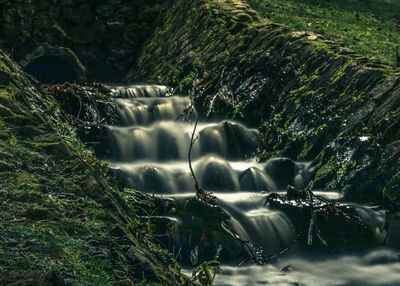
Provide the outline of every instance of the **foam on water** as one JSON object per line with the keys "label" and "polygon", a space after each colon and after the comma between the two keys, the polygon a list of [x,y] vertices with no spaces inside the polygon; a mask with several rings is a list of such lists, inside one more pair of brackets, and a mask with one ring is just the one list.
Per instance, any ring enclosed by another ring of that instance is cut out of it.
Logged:
{"label": "foam on water", "polygon": [[139,84],[131,85],[111,84],[104,85],[111,90],[115,95],[115,97],[126,98],[132,98],[155,97],[166,97],[170,95],[169,90],[166,86],[158,85],[153,85]]}
{"label": "foam on water", "polygon": [[[264,254],[275,254],[288,246],[296,236],[290,219],[280,211],[272,210],[265,206],[266,196],[270,191],[283,192],[288,184],[300,189],[305,188],[312,177],[314,170],[311,162],[295,162],[286,158],[274,158],[264,163],[259,163],[250,157],[256,152],[259,143],[258,131],[233,121],[221,121],[223,122],[199,123],[196,134],[197,140],[192,150],[193,168],[201,187],[217,196],[219,205],[230,218],[226,222],[227,226],[244,240],[248,240],[256,249],[262,248]],[[114,157],[109,159],[112,169],[122,178],[127,186],[166,198],[189,199],[194,197],[194,182],[190,172],[187,159],[190,139],[193,128],[193,122],[175,121],[192,101],[187,97],[171,96],[168,87],[153,85],[108,85],[114,93],[120,120],[118,125],[108,126],[112,139]],[[216,285],[400,285],[400,264],[395,253],[388,250],[377,250],[356,256],[348,255],[323,259],[306,259],[299,256],[287,257],[269,265],[236,267],[224,265],[214,281]],[[382,227],[384,220],[383,211],[370,207],[354,205],[360,216],[373,231],[377,240],[383,241],[385,234]],[[315,194],[333,200],[341,199],[341,193],[315,192]],[[166,217],[170,221],[181,222],[180,218],[172,216]],[[393,231],[395,239],[399,235]]]}
{"label": "foam on water", "polygon": [[[173,96],[171,97],[159,98],[155,97],[147,98],[115,98],[114,102],[118,105],[117,112],[121,121],[120,123],[122,126],[137,125],[147,125],[159,120],[175,120],[190,106],[191,102],[188,97]],[[195,117],[197,113],[193,112],[192,117]]]}
{"label": "foam on water", "polygon": [[215,281],[215,285],[223,286],[272,285],[301,285],[324,286],[340,285],[355,286],[381,285],[390,286],[397,286],[400,282],[400,269],[399,256],[395,252],[383,249],[375,250],[363,255],[340,256],[332,258],[312,260],[297,258],[289,258],[283,259],[272,265],[238,267],[226,266],[222,266],[220,273],[216,275]]}

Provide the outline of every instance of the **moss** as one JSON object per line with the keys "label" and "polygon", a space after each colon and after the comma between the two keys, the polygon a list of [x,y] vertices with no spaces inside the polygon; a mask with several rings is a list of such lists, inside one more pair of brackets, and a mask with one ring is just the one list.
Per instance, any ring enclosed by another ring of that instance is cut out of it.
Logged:
{"label": "moss", "polygon": [[304,142],[304,147],[303,145],[301,153],[297,156],[298,159],[303,160],[308,160],[313,159],[309,157],[311,156],[309,155],[314,146],[313,145],[312,143]]}
{"label": "moss", "polygon": [[336,179],[337,171],[337,166],[336,162],[335,157],[332,156],[329,160],[320,167],[318,169],[315,175],[314,182],[314,187],[318,189],[326,186],[328,182],[331,182],[335,177]]}
{"label": "moss", "polygon": [[[150,248],[133,207],[129,204],[124,196],[109,180],[107,176],[108,167],[105,163],[97,160],[92,153],[75,135],[75,131],[61,114],[57,101],[50,95],[42,92],[32,85],[18,67],[5,57],[8,62],[7,66],[17,75],[12,79],[17,83],[0,88],[0,104],[12,108],[12,114],[0,114],[0,124],[7,132],[6,136],[0,138],[0,150],[4,163],[13,168],[0,171],[0,228],[2,235],[0,239],[0,263],[3,271],[16,274],[7,280],[8,285],[18,281],[33,271],[40,273],[57,273],[60,280],[69,285],[109,285],[122,280],[138,283],[143,279],[136,274],[143,266],[134,266],[128,263],[127,254],[130,247]],[[175,262],[169,261],[170,268],[161,262],[162,276],[167,273],[165,283],[173,284],[174,278],[171,270]],[[159,281],[157,271],[147,278]],[[160,261],[153,250],[151,260]],[[112,232],[116,228],[124,230],[121,232]],[[0,50],[0,62],[3,55]]]}

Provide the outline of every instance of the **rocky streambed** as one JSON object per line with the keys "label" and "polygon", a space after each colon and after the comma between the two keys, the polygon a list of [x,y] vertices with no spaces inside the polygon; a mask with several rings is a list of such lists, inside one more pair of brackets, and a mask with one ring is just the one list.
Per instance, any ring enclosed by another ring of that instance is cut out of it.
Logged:
{"label": "rocky streambed", "polygon": [[[361,205],[345,202],[340,192],[322,192],[309,189],[315,170],[311,162],[303,161],[296,162],[282,157],[259,162],[254,157],[260,144],[258,131],[234,121],[200,121],[194,136],[198,139],[192,147],[193,170],[201,187],[216,197],[216,204],[210,204],[197,197],[193,179],[189,169],[188,152],[197,112],[193,107],[190,97],[179,95],[164,86],[154,85],[107,85],[102,87],[110,99],[105,110],[115,112],[105,118],[99,108],[92,117],[94,125],[81,122],[87,138],[92,138],[101,128],[103,136],[97,147],[98,156],[110,163],[110,170],[131,200],[132,205],[137,207],[141,218],[146,225],[149,237],[156,243],[169,250],[184,267],[193,268],[205,261],[217,260],[221,262],[220,271],[215,285],[252,285],[256,284],[273,285],[290,284],[311,285],[317,278],[313,267],[323,267],[327,273],[336,269],[340,270],[345,260],[353,273],[346,272],[334,278],[331,273],[321,278],[318,285],[332,285],[337,282],[346,285],[397,285],[400,259],[396,252],[385,247],[399,247],[396,210],[391,213],[377,205]],[[355,269],[374,273],[383,268],[386,278],[366,280]]]}

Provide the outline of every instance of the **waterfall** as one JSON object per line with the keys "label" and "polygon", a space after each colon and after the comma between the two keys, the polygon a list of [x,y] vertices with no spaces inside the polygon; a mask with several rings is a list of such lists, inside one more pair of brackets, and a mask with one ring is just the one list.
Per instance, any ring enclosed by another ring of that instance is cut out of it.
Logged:
{"label": "waterfall", "polygon": [[[196,132],[197,139],[192,151],[194,171],[202,188],[215,193],[221,200],[221,206],[231,217],[229,224],[234,231],[245,239],[271,252],[284,248],[293,238],[293,232],[290,221],[282,212],[268,210],[263,204],[266,192],[282,190],[289,183],[302,188],[308,179],[309,163],[295,162],[288,159],[280,158],[258,164],[253,157],[259,144],[258,131],[231,120],[225,120],[218,122],[200,122]],[[113,156],[108,159],[112,167],[124,180],[126,186],[152,194],[163,195],[195,194],[193,180],[189,169],[187,155],[194,123],[180,120],[180,115],[192,104],[189,97],[172,95],[168,87],[153,85],[109,85],[114,95],[113,100],[118,106],[119,120],[118,124],[108,126],[114,152]],[[257,197],[257,204],[248,203]],[[225,199],[228,193],[230,200]]]}
{"label": "waterfall", "polygon": [[[267,193],[285,191],[287,184],[303,190],[311,180],[314,170],[311,162],[296,162],[287,158],[274,158],[262,163],[257,162],[254,157],[259,145],[259,135],[257,130],[231,120],[199,122],[195,135],[197,139],[192,149],[192,163],[194,171],[201,187],[216,196],[223,214],[209,207],[196,204],[194,200],[195,194],[194,183],[188,164],[188,151],[195,120],[197,116],[196,110],[187,118],[181,114],[191,106],[190,97],[174,95],[166,86],[152,85],[112,85],[108,86],[113,92],[113,102],[117,107],[118,123],[107,126],[109,144],[112,148],[112,155],[102,158],[109,162],[113,171],[122,181],[125,186],[155,195],[167,201],[164,210],[158,210],[164,214],[153,218],[161,220],[164,231],[168,231],[168,244],[172,238],[182,254],[186,256],[186,260],[197,261],[200,254],[209,251],[221,252],[233,262],[239,254],[235,252],[241,245],[231,244],[214,229],[220,227],[213,224],[213,220],[220,215],[225,216],[225,224],[232,232],[248,242],[255,251],[261,250],[264,254],[275,254],[289,246],[296,237],[292,221],[283,212],[271,209],[265,205]],[[345,271],[336,264],[346,262],[353,263],[352,268],[364,271],[376,271],[375,265],[365,265],[369,255],[363,257],[344,256],[332,261],[310,261],[297,258],[290,258],[287,265],[282,264],[271,266],[252,266],[239,270],[226,265],[224,274],[216,280],[221,284],[231,273],[236,276],[231,285],[252,285],[257,284],[280,285],[298,285],[297,281],[303,281],[304,285],[315,285],[318,275],[314,267],[323,267]],[[367,207],[354,206],[358,213],[374,231],[378,241],[383,239],[384,235],[382,231],[383,213]],[[343,274],[336,277],[327,274],[327,278],[317,285],[353,285],[358,285],[360,279],[349,274]],[[399,265],[390,260],[393,252],[385,252],[374,252],[370,255],[388,256],[392,267],[390,281],[400,277],[392,271],[398,271]],[[272,273],[270,277],[263,279],[246,277],[248,284],[242,278],[243,274],[262,276],[266,270]],[[338,193],[319,193],[329,199],[339,199]],[[291,274],[282,274],[278,267],[291,271],[291,265],[299,269]],[[198,210],[202,211],[201,216],[193,216]],[[310,273],[310,277],[304,278],[306,273]]]}

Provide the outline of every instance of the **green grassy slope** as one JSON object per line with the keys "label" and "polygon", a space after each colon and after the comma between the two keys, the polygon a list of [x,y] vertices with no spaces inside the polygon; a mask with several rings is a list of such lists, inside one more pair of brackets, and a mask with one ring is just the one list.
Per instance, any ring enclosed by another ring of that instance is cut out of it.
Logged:
{"label": "green grassy slope", "polygon": [[259,11],[262,15],[275,22],[287,25],[293,29],[310,31],[321,34],[332,40],[349,48],[362,55],[369,57],[371,60],[375,58],[385,63],[396,65],[400,64],[396,59],[396,46],[400,44],[400,2],[395,0],[327,0],[323,1],[315,0],[246,0],[253,8]]}
{"label": "green grassy slope", "polygon": [[4,53],[0,52],[0,286],[18,282],[18,285],[63,285],[54,282],[70,285],[132,285],[136,283],[149,282],[167,284],[175,284],[171,269],[177,265],[169,261],[170,271],[159,257],[163,252],[149,242],[145,227],[141,227],[136,215],[132,198],[119,191],[107,180],[107,166],[92,155],[75,136],[72,128],[63,119],[62,112],[53,97],[47,95],[24,74]]}

